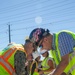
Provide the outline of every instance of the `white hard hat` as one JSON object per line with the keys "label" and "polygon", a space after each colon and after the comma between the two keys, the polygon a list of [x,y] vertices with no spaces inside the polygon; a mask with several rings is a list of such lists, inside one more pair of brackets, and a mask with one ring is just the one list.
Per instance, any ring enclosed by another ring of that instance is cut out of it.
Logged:
{"label": "white hard hat", "polygon": [[48,51],[49,50],[46,50],[44,49],[40,51],[40,54],[42,54]]}
{"label": "white hard hat", "polygon": [[36,51],[32,53],[34,61],[39,55],[40,57],[40,53],[37,51]]}

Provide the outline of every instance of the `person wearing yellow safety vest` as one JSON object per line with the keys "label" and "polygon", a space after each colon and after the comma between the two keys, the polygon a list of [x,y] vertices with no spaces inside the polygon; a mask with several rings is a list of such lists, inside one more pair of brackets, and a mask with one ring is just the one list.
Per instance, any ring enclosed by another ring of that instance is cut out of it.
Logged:
{"label": "person wearing yellow safety vest", "polygon": [[55,61],[57,65],[57,67],[53,74],[51,75],[61,75],[63,72],[63,75],[67,75],[65,74],[70,75],[75,75],[75,53],[74,49],[75,45],[75,34],[73,32],[65,30],[57,33],[51,34],[48,29],[46,30],[42,28],[37,28],[35,29],[31,32],[29,37],[32,42],[36,45],[40,47],[41,46],[44,50],[44,48],[48,50],[52,50],[53,56]]}
{"label": "person wearing yellow safety vest", "polygon": [[50,57],[49,56],[48,50],[42,49],[41,51],[40,49],[40,54],[44,57],[45,57],[43,61],[41,62],[42,70],[41,69],[40,74],[47,75],[51,73],[55,70],[55,65],[53,59]]}
{"label": "person wearing yellow safety vest", "polygon": [[[34,45],[30,42],[26,42],[24,46],[21,44],[13,44],[15,43],[10,44],[5,48],[2,50],[0,57],[0,75],[28,75],[24,73],[26,73],[25,67],[25,64],[27,56],[28,55],[31,53],[32,53],[33,49],[34,49],[32,45]],[[24,50],[24,48],[25,48],[25,49]]]}
{"label": "person wearing yellow safety vest", "polygon": [[30,71],[30,75],[39,75],[39,70],[40,72],[39,68],[41,68],[40,55],[38,51],[36,51],[32,53],[33,59],[32,63],[31,64]]}

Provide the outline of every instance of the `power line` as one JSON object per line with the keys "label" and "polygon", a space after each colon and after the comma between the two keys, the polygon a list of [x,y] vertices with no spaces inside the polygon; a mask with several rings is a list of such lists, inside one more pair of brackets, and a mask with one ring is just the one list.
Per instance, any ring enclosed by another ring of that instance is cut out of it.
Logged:
{"label": "power line", "polygon": [[[37,3],[32,3],[34,4],[29,3],[32,5],[28,5],[27,3],[27,7],[25,3],[23,8],[22,6],[24,5],[16,7],[15,8],[15,9],[12,8],[7,11],[6,9],[4,13],[10,11],[11,10],[15,10],[15,12],[18,8],[21,9],[33,6],[33,4],[37,5],[35,4]],[[44,1],[40,2],[40,3],[48,2],[46,1],[48,0]],[[49,0],[47,1],[51,1]],[[36,1],[35,0],[35,2],[36,2]],[[2,13],[3,15],[3,12]],[[0,14],[1,14],[1,13],[0,12]],[[39,2],[38,2],[38,3],[39,3]]]}
{"label": "power line", "polygon": [[30,2],[31,3],[31,1],[27,1],[18,4],[10,6],[0,9],[1,11],[6,9],[12,9],[12,8],[19,7],[19,6],[23,6],[23,4],[24,4],[24,7],[26,4],[23,3],[27,3],[28,6],[28,3],[27,2]]}
{"label": "power line", "polygon": [[[35,18],[36,17],[29,17],[31,18],[20,19],[22,20],[10,21],[13,22],[18,22],[27,20]],[[48,13],[41,15],[40,16],[46,15],[46,16],[50,13],[46,14]],[[53,16],[55,15],[50,15]],[[6,24],[5,22],[4,24]],[[61,10],[62,10],[62,9],[61,8]],[[55,12],[55,11],[54,10],[54,12]],[[72,11],[71,10],[71,12],[72,12]],[[53,13],[53,12],[52,11],[52,13]],[[63,12],[63,14],[64,14],[64,13]],[[67,14],[68,16],[68,13]],[[58,15],[59,17],[59,14]],[[2,24],[1,23],[1,25],[2,25]]]}
{"label": "power line", "polygon": [[[49,5],[45,5],[47,6],[50,7],[48,6],[53,6],[54,5],[56,7],[55,5],[66,2],[67,0],[66,1],[64,0],[63,1],[57,2],[53,4]],[[27,13],[32,11],[37,10],[37,9],[37,8],[30,11],[26,11]],[[32,5],[30,6],[27,7],[32,7]],[[46,6],[42,7],[42,8],[46,8],[44,7]],[[70,1],[69,5],[71,3]],[[49,1],[51,0],[47,0]],[[47,2],[46,0],[45,2]],[[73,1],[72,3],[74,3]],[[23,9],[22,7],[21,9]],[[17,11],[16,9],[15,11]],[[34,6],[35,5],[33,5],[33,6]],[[24,6],[24,8],[25,8],[25,7]],[[39,7],[39,9],[40,9],[40,8]],[[6,11],[5,10],[5,12],[6,12]],[[3,12],[2,13],[3,15]],[[24,11],[24,13],[25,13],[25,12]],[[1,13],[0,12],[0,14],[1,14]]]}
{"label": "power line", "polygon": [[[71,7],[67,8],[68,9]],[[73,6],[72,5],[72,7],[73,7]],[[23,14],[23,16],[24,16],[24,15]],[[34,18],[34,17],[33,16],[33,18]],[[27,20],[27,19],[26,18],[26,20]]]}
{"label": "power line", "polygon": [[[71,6],[71,7],[63,8],[65,9],[60,9],[56,11],[50,12],[43,14],[39,15],[41,16],[45,15],[43,16],[50,14],[50,13],[54,13],[62,10],[70,10],[70,8],[74,9],[72,8],[75,6]],[[18,16],[20,17],[14,16],[16,18],[23,17],[27,14],[23,14],[21,15]],[[13,19],[15,18],[12,18],[10,15],[11,19]],[[50,10],[45,10],[48,11]],[[10,18],[5,18],[8,19]],[[71,10],[70,12],[72,12]],[[4,17],[3,19],[5,19]],[[42,12],[43,12],[43,11],[42,10]],[[68,13],[69,13],[69,12],[68,11]],[[29,13],[29,15],[30,15],[30,14]],[[34,18],[34,17],[33,16],[33,18]],[[2,18],[1,17],[1,19],[2,19]]]}
{"label": "power line", "polygon": [[[22,20],[11,21],[11,23],[15,22],[13,23],[20,22],[25,22],[23,21],[28,20],[36,17],[30,17],[32,18],[20,19]],[[50,15],[53,17],[55,15]],[[60,16],[58,13],[57,16]],[[65,14],[70,15],[68,13]],[[44,13],[43,15],[45,15]],[[40,16],[42,16],[41,14]],[[4,24],[6,24],[5,22]],[[2,23],[1,25],[3,25]],[[64,14],[64,13],[63,12],[63,14]],[[72,13],[71,12],[71,14],[72,14]]]}
{"label": "power line", "polygon": [[[64,9],[60,9],[56,11],[50,12],[43,14],[39,15],[42,16],[49,16],[47,15],[53,16],[55,15],[53,14],[54,15],[49,15],[51,14],[49,13],[53,13],[63,10],[67,10],[65,11],[70,10],[70,8],[74,9],[72,7],[75,7],[73,6],[71,7],[65,8]],[[72,11],[68,12],[64,12],[68,15],[70,12],[72,15]],[[26,18],[26,20],[28,20],[36,17],[32,17],[30,18]],[[57,15],[59,16],[59,12]],[[73,13],[75,14],[74,11]],[[64,14],[63,12],[62,14]],[[25,16],[24,14],[23,16]],[[19,18],[19,17],[18,16],[18,18]]]}
{"label": "power line", "polygon": [[[58,22],[68,21],[74,19],[75,17],[73,18],[71,18],[62,20],[51,22],[43,24],[41,26],[50,24],[51,25],[54,23],[60,23]],[[21,28],[12,29],[12,31],[23,30],[23,29],[27,29],[35,27],[38,27],[36,26],[30,26],[28,27],[27,27],[23,28],[25,27]]]}

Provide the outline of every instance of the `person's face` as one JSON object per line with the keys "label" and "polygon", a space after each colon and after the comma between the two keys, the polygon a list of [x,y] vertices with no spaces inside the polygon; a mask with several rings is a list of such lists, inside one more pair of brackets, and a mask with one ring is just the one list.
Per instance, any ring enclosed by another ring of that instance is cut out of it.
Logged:
{"label": "person's face", "polygon": [[45,37],[39,42],[39,46],[42,46],[42,48],[48,50],[52,49],[52,40],[50,36],[46,37]]}
{"label": "person's face", "polygon": [[31,53],[35,50],[34,47],[33,43],[29,42],[28,43],[24,45],[25,50],[26,48],[27,55],[33,54]]}

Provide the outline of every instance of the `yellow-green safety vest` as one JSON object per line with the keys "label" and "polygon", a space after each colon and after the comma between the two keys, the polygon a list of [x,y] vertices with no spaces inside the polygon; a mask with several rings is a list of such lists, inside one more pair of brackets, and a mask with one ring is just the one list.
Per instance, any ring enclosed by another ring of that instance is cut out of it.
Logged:
{"label": "yellow-green safety vest", "polygon": [[14,63],[14,54],[15,54],[17,50],[21,50],[21,51],[25,52],[25,51],[22,45],[20,44],[12,44],[14,45],[10,45],[3,49],[0,55],[0,75],[14,75],[15,74]]}
{"label": "yellow-green safety vest", "polygon": [[[42,61],[41,66],[42,64],[42,70],[46,70],[50,68],[50,66],[48,64],[48,60],[52,58],[48,57],[47,57]],[[44,74],[49,74],[51,72],[44,72]]]}
{"label": "yellow-green safety vest", "polygon": [[[51,50],[53,58],[54,58],[56,65],[58,65],[60,63],[61,59],[60,51],[58,47],[58,37],[61,32],[65,32],[71,35],[74,39],[75,41],[75,34],[73,32],[65,30],[64,30],[60,32],[55,34],[55,38],[56,50]],[[70,75],[75,75],[75,47],[73,48],[74,52],[70,54],[69,64],[64,71],[67,75],[69,75],[70,72],[72,74]]]}

